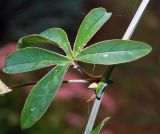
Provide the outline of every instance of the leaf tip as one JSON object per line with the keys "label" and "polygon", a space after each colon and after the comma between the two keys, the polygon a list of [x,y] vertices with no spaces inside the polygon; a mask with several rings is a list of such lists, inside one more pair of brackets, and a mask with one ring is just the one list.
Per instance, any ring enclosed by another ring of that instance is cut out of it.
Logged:
{"label": "leaf tip", "polygon": [[152,47],[148,44],[145,43],[145,47],[147,47],[145,49],[146,51],[144,56],[149,54],[152,50]]}
{"label": "leaf tip", "polygon": [[107,14],[109,17],[109,19],[112,15],[112,12],[107,12]]}
{"label": "leaf tip", "polygon": [[17,48],[20,48],[22,43],[22,38],[20,38],[17,43]]}
{"label": "leaf tip", "polygon": [[25,126],[25,122],[24,124],[20,118],[20,126],[21,130],[24,130],[28,128]]}
{"label": "leaf tip", "polygon": [[149,52],[151,52],[153,48],[149,45],[148,44]]}
{"label": "leaf tip", "polygon": [[8,74],[12,74],[17,73],[12,71],[6,66],[4,66],[2,70],[4,73]]}
{"label": "leaf tip", "polygon": [[23,115],[21,115],[20,122],[20,126],[21,130],[24,130],[29,128],[33,125],[27,123],[25,119],[24,121]]}
{"label": "leaf tip", "polygon": [[5,65],[2,70],[4,73],[7,73]]}
{"label": "leaf tip", "polygon": [[105,123],[112,117],[108,117],[104,119],[104,123]]}
{"label": "leaf tip", "polygon": [[11,74],[12,72],[11,73],[9,69],[5,64],[2,70],[3,72],[7,74]]}

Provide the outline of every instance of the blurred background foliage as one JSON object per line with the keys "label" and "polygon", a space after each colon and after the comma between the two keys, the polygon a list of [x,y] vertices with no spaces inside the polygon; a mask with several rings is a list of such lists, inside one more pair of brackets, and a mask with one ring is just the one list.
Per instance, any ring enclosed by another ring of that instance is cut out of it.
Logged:
{"label": "blurred background foliage", "polygon": [[[44,76],[50,68],[27,73],[12,75],[4,74],[2,71],[4,61],[7,55],[15,50],[17,40],[22,36],[34,33],[38,33],[50,27],[61,27],[66,31],[72,44],[73,44],[79,26],[85,15],[93,8],[101,6],[112,12],[113,14],[111,18],[88,44],[108,39],[121,38],[141,1],[141,0],[76,0],[4,0],[0,0],[0,78],[9,86],[21,83],[38,80]],[[114,84],[110,86],[110,87],[106,93],[98,116],[97,123],[107,116],[111,116],[112,117],[103,130],[102,134],[160,134],[160,73],[159,69],[160,65],[160,46],[159,44],[160,30],[159,26],[160,22],[160,1],[158,0],[151,1],[143,17],[132,38],[133,40],[143,41],[152,45],[153,49],[152,54],[132,63],[122,64],[117,66],[113,75]],[[14,91],[4,96],[0,96],[0,134],[79,134],[83,133],[93,102],[94,101],[87,102],[87,101],[93,93],[87,89],[88,84],[84,85],[80,84],[63,84],[53,103],[47,112],[37,124],[31,128],[23,131],[20,130],[19,122],[20,114],[26,98],[32,86],[14,89]],[[66,79],[85,78],[78,73],[78,72],[71,68],[65,78]],[[95,66],[94,75],[103,74],[105,67],[103,66]],[[93,66],[91,65],[80,63],[83,68],[91,74]]]}

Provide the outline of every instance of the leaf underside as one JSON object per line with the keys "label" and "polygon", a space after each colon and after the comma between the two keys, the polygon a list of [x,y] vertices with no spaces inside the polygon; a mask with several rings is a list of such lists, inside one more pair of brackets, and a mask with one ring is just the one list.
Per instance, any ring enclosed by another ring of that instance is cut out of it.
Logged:
{"label": "leaf underside", "polygon": [[32,48],[28,47],[28,48],[21,49],[9,55],[6,61],[4,66],[3,71],[7,73],[18,73],[30,71],[36,70],[41,68],[46,67],[57,64],[62,66],[66,64],[66,62],[69,62],[69,59],[61,55],[44,49],[38,48]]}
{"label": "leaf underside", "polygon": [[67,66],[57,66],[52,70],[42,79],[34,86],[28,97],[26,101],[23,109],[22,112],[20,122],[21,120],[21,128],[24,129],[28,128],[35,124],[41,117],[46,111],[51,103],[57,92],[62,82],[65,72],[66,72],[69,65],[65,65]]}
{"label": "leaf underside", "polygon": [[80,53],[76,58],[76,60],[89,63],[96,64],[110,65],[123,63],[133,61],[138,59],[146,55],[150,52],[152,48],[147,44],[142,42],[133,41],[129,40],[109,40],[100,42],[94,44],[87,48],[83,49]]}

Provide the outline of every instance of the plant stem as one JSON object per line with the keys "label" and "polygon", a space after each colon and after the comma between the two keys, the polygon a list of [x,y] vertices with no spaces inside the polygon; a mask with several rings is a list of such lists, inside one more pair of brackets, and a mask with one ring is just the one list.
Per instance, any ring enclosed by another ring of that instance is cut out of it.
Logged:
{"label": "plant stem", "polygon": [[[100,80],[97,79],[96,81],[91,79],[74,79],[72,80],[65,80],[61,83],[85,83],[98,82],[101,80],[99,79]],[[35,81],[31,82],[23,83],[11,86],[9,87],[12,89],[26,86],[34,85],[39,81]]]}
{"label": "plant stem", "polygon": [[76,69],[82,74],[87,77],[93,79],[91,80],[95,80],[95,81],[102,78],[101,74],[100,76],[94,76],[88,73],[82,68],[80,68],[82,67],[78,65],[77,62],[73,62],[72,64],[74,67]]}
{"label": "plant stem", "polygon": [[[144,11],[148,4],[150,0],[143,0],[140,5],[130,24],[125,33],[122,39],[125,40],[126,40],[130,39],[137,26],[139,22],[141,17],[142,17]],[[99,100],[96,97],[96,99],[93,106],[88,122],[85,130],[84,134],[90,134],[92,130],[96,117],[98,113],[98,112],[102,99],[104,93],[103,92]],[[108,68],[107,69],[104,75],[104,79],[103,80],[105,79],[106,80],[110,79],[111,73],[112,75],[113,70],[115,67],[115,65],[111,66],[112,69]]]}

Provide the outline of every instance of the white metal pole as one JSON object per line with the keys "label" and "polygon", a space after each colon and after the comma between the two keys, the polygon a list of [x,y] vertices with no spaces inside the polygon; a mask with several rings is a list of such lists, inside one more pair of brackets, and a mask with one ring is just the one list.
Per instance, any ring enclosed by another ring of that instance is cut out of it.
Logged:
{"label": "white metal pole", "polygon": [[138,24],[144,12],[144,11],[146,8],[150,0],[143,0],[140,5],[138,9],[131,22],[124,35],[122,39],[125,40],[126,40],[130,39]]}
{"label": "white metal pole", "polygon": [[[140,5],[132,20],[125,33],[122,39],[125,40],[126,40],[130,39],[138,24],[143,14],[143,13],[147,6],[150,0],[143,0]],[[98,113],[99,109],[103,96],[103,94],[100,99],[101,100],[96,99],[93,105],[93,107],[88,121],[84,134],[90,134],[92,130],[94,123]]]}

